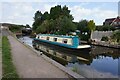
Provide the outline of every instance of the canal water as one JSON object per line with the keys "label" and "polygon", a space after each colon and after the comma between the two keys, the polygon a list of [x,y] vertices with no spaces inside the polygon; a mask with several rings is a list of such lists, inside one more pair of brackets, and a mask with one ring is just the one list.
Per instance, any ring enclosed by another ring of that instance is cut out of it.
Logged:
{"label": "canal water", "polygon": [[[92,47],[91,51],[83,51],[85,52],[79,51],[74,51],[57,46],[44,43],[39,43],[39,48],[41,52],[42,50],[44,54],[58,62],[67,68],[87,78],[118,78],[120,75],[119,73],[120,71],[119,67],[120,63],[120,51],[117,49],[110,48],[97,46],[92,46]],[[32,40],[34,39],[27,37],[22,37],[24,38],[19,38],[21,41],[32,47],[33,47],[32,44]]]}

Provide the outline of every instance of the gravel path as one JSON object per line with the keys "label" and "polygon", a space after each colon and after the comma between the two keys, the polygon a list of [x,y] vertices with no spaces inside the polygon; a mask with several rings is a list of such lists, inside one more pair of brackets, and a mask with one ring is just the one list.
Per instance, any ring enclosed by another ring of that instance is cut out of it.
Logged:
{"label": "gravel path", "polygon": [[41,57],[36,56],[34,52],[22,44],[14,38],[12,36],[8,36],[9,41],[10,41],[12,52],[13,61],[16,67],[18,73],[21,78],[68,78],[68,75],[62,71],[58,68],[53,65],[45,60]]}

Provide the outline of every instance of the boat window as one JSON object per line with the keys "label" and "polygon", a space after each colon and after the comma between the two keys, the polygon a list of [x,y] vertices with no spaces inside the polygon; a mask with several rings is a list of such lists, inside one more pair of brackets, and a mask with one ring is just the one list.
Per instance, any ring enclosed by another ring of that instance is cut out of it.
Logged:
{"label": "boat window", "polygon": [[39,35],[38,38],[39,40]]}
{"label": "boat window", "polygon": [[63,43],[67,43],[67,39],[63,39]]}
{"label": "boat window", "polygon": [[54,41],[57,41],[57,38],[54,38]]}
{"label": "boat window", "polygon": [[47,40],[49,40],[49,37],[47,37]]}

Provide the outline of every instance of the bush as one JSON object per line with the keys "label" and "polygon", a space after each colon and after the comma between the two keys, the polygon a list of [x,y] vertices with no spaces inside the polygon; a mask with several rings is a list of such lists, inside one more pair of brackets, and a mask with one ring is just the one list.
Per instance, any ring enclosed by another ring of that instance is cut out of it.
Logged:
{"label": "bush", "polygon": [[108,41],[109,39],[107,36],[103,36],[101,40],[102,41]]}

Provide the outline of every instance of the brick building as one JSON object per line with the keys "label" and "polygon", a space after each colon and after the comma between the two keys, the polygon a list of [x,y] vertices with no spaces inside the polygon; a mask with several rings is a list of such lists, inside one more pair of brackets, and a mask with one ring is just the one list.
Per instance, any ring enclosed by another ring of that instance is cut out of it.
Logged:
{"label": "brick building", "polygon": [[103,22],[103,25],[108,25],[113,26],[117,28],[120,28],[120,17],[119,16],[116,18],[110,18],[105,20],[105,22]]}

